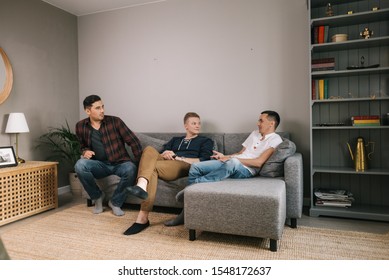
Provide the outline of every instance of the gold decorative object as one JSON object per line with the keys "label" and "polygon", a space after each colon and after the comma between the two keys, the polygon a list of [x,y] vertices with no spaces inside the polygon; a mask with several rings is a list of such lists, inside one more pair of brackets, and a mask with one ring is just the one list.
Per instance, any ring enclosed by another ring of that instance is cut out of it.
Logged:
{"label": "gold decorative object", "polygon": [[[371,160],[371,156],[374,152],[374,142],[369,142],[369,143],[365,145],[364,140],[362,137],[358,137],[357,141],[357,145],[354,153],[353,153],[350,145],[348,142],[347,144],[351,157],[351,158],[354,162],[355,169],[357,172],[361,171],[365,171],[368,167],[367,162],[367,158]],[[370,145],[371,143],[372,145],[372,150],[366,157],[366,147]]]}
{"label": "gold decorative object", "polygon": [[379,7],[374,7],[373,6],[372,11],[376,11],[379,10]]}
{"label": "gold decorative object", "polygon": [[331,4],[329,3],[328,2],[326,9],[326,16],[334,16],[334,12]]}
{"label": "gold decorative object", "polygon": [[347,14],[353,14],[353,11],[348,11]]}
{"label": "gold decorative object", "polygon": [[363,31],[361,33],[360,31],[360,36],[364,38],[364,39],[368,39],[373,35],[373,31],[371,29],[370,31],[368,27],[365,27]]}

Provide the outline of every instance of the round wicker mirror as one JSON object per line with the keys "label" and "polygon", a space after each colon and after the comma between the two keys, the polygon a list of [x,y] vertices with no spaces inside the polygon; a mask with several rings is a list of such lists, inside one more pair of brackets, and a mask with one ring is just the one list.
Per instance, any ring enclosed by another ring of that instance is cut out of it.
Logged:
{"label": "round wicker mirror", "polygon": [[0,75],[4,76],[5,77],[0,77],[0,104],[2,104],[8,97],[12,89],[13,81],[13,74],[12,67],[8,58],[6,54],[2,48],[0,48],[0,52],[2,59],[1,61],[0,59]]}

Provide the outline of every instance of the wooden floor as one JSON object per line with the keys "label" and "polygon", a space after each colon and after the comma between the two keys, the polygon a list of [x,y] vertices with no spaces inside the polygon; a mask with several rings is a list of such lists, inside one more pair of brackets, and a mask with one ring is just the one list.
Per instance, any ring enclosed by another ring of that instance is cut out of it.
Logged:
{"label": "wooden floor", "polygon": [[[328,217],[310,217],[308,213],[309,209],[304,207],[304,213],[302,218],[298,220],[297,225],[300,226],[304,226],[333,229],[365,232],[381,234],[389,233],[389,222],[372,221],[364,220],[351,219]],[[26,224],[42,218],[77,204],[86,204],[84,200],[80,196],[75,197],[69,191],[60,195],[59,196],[59,207],[56,209],[47,211],[43,213],[4,225],[0,227],[0,236],[5,232],[13,228],[22,226]],[[155,211],[177,212],[177,210],[168,209],[159,207]],[[126,210],[127,206],[125,206],[124,211]],[[91,212],[93,208],[89,208]]]}

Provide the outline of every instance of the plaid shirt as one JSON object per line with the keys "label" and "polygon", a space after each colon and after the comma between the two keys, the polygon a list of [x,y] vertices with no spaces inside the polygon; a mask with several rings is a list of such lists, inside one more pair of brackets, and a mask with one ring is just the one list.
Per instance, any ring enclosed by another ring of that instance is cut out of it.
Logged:
{"label": "plaid shirt", "polygon": [[[125,161],[133,161],[139,163],[142,151],[142,147],[139,140],[136,136],[119,117],[111,116],[106,115],[101,123],[99,130],[102,135],[102,142],[109,162],[114,163],[119,163]],[[76,134],[80,142],[82,151],[91,150],[91,136],[92,128],[89,117],[80,121],[76,125]],[[129,155],[124,144],[127,144],[131,149],[134,156],[134,161]]]}

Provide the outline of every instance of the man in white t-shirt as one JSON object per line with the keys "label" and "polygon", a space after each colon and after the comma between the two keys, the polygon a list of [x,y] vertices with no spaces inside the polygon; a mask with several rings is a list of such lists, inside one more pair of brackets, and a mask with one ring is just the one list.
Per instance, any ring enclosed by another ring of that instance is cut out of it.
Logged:
{"label": "man in white t-shirt", "polygon": [[263,164],[268,160],[275,150],[275,149],[283,140],[275,131],[280,122],[279,114],[273,111],[268,110],[261,113],[258,122],[258,129],[252,132],[242,145],[243,147],[239,152],[229,155],[225,155],[215,150],[212,158],[216,159],[192,164],[189,173],[189,184],[205,182],[221,181],[227,178],[249,178],[257,175],[259,172]]}
{"label": "man in white t-shirt", "polygon": [[[279,114],[273,111],[268,110],[261,113],[258,122],[258,129],[252,132],[242,145],[243,147],[240,152],[230,155],[225,155],[217,151],[213,151],[213,156],[210,157],[216,160],[211,160],[193,163],[191,165],[188,177],[189,185],[196,183],[220,181],[229,178],[249,178],[257,175],[264,163],[268,160],[275,150],[275,149],[283,140],[275,131],[280,122]],[[184,209],[176,218],[165,223],[166,226],[176,226],[184,223]],[[181,191],[178,195],[182,199],[185,192]]]}

